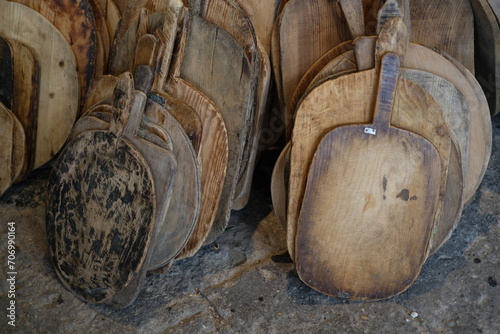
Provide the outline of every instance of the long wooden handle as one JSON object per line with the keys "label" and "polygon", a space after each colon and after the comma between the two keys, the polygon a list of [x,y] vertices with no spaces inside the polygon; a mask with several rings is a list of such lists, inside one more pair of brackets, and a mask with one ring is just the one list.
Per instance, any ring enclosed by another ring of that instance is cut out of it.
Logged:
{"label": "long wooden handle", "polygon": [[130,113],[133,100],[134,84],[133,77],[130,72],[125,72],[119,77],[113,93],[113,117],[111,120],[109,130],[117,136],[120,137],[124,134],[125,129],[129,121]]}
{"label": "long wooden handle", "polygon": [[363,9],[363,5],[361,0],[340,0],[340,4],[345,17],[347,21],[348,26],[352,36],[352,39],[365,35],[365,26]]}
{"label": "long wooden handle", "polygon": [[387,53],[382,60],[376,104],[373,125],[375,132],[384,132],[389,129],[394,100],[399,72],[399,65],[400,67],[399,57],[393,53]]}

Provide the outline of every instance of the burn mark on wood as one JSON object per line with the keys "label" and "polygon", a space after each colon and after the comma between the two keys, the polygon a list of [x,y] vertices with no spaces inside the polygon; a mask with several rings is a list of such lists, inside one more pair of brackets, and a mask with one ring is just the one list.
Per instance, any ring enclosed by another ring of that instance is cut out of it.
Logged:
{"label": "burn mark on wood", "polygon": [[395,197],[404,201],[408,201],[410,198],[409,194],[409,190],[408,189],[404,189]]}

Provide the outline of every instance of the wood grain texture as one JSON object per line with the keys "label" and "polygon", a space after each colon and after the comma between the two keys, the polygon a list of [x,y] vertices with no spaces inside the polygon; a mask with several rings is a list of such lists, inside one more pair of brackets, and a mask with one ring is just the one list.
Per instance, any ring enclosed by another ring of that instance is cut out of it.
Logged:
{"label": "wood grain texture", "polygon": [[[487,0],[471,0],[470,2],[474,12],[476,35],[477,39],[475,42],[476,47],[475,51],[476,63],[475,69],[477,78],[487,97],[492,116],[500,112],[500,85],[497,83],[500,82],[500,29],[499,22]],[[495,4],[495,1],[490,2]]]}
{"label": "wood grain texture", "polygon": [[105,101],[111,103],[114,89],[117,83],[118,77],[111,75],[101,75],[103,76],[96,77],[91,88],[89,90],[88,96],[85,102],[84,109],[84,114],[92,107]]}
{"label": "wood grain texture", "polygon": [[0,195],[4,193],[19,177],[23,169],[26,149],[25,144],[26,140],[24,131],[22,125],[13,113],[0,101],[0,123],[1,129],[0,134],[0,159],[1,163],[0,174]]}
{"label": "wood grain texture", "polygon": [[[296,225],[292,223],[296,219],[292,210],[296,210],[297,218],[299,211],[296,206],[302,206],[301,202],[305,185],[305,178],[315,150],[322,136],[331,129],[341,125],[356,123],[367,123],[371,121],[375,100],[375,89],[366,83],[376,81],[376,69],[340,77],[324,83],[312,90],[299,107],[296,120],[300,127],[295,128],[292,139],[292,145],[289,196],[287,216],[288,229],[287,234],[288,245],[290,253],[294,254],[294,240],[296,233]],[[450,132],[439,107],[432,97],[413,83],[406,80],[400,80],[396,96],[396,107],[393,112],[392,121],[394,125],[400,128],[414,132],[430,140],[440,153],[443,168],[441,176],[442,184],[441,192],[446,193],[447,168],[450,158],[450,151],[455,143],[450,138]],[[441,206],[444,216],[456,218],[456,206],[448,207]],[[350,101],[348,105],[338,105],[341,100]],[[461,182],[463,174],[459,173],[455,182]],[[421,113],[414,113],[415,106],[420,106]],[[453,162],[460,165],[460,154]],[[355,91],[349,87],[356,87]],[[333,100],[332,95],[338,97]],[[462,204],[460,199],[458,205]]]}
{"label": "wood grain texture", "polygon": [[13,55],[10,43],[6,40],[0,37],[0,101],[6,108],[11,109],[13,104],[14,91],[14,82]]}
{"label": "wood grain texture", "polygon": [[35,156],[35,152],[37,133],[38,109],[40,78],[40,71],[39,62],[33,49],[15,40],[11,40],[10,43],[13,55],[13,74],[14,78],[13,87],[13,101],[12,112],[23,126],[26,139],[25,148],[24,166],[19,176],[19,180],[23,178],[33,169]]}
{"label": "wood grain texture", "polygon": [[257,148],[258,143],[255,139],[258,134],[259,129],[258,90],[261,79],[259,77],[262,58],[254,28],[249,18],[241,8],[238,3],[232,0],[209,0],[202,3],[201,17],[217,25],[231,35],[244,50],[250,66],[248,75],[246,75],[247,80],[251,80],[250,85],[252,90],[249,95],[247,101],[251,108],[246,128],[247,134],[242,154],[242,158],[237,173],[237,183],[233,200],[233,208],[238,209],[242,209],[246,204],[246,199],[250,195],[242,190],[249,188],[245,188],[245,184],[253,173],[252,166],[251,155]]}
{"label": "wood grain texture", "polygon": [[110,36],[107,25],[105,11],[104,13],[103,6],[100,0],[87,0],[91,6],[94,18],[96,30],[96,51],[95,74],[96,76],[106,74],[108,73],[108,58],[110,51],[110,40],[112,40],[112,36]]}
{"label": "wood grain texture", "polygon": [[[191,107],[182,101],[171,96],[164,92],[154,92],[154,94],[150,96],[150,99],[163,106],[177,121],[182,127],[190,140],[197,157],[199,156],[202,138],[203,126],[200,115]],[[162,124],[166,120],[160,119],[156,120],[157,124]]]}
{"label": "wood grain texture", "polygon": [[173,142],[173,153],[177,162],[177,170],[175,182],[173,185],[172,196],[163,224],[160,225],[155,243],[153,247],[151,258],[148,266],[148,270],[158,269],[167,264],[176,257],[183,248],[190,237],[198,220],[201,202],[200,166],[193,148],[187,135],[182,127],[172,115],[159,105],[149,100],[146,109],[146,115],[149,119],[162,120],[161,126],[166,129]]}
{"label": "wood grain texture", "polygon": [[88,302],[101,302],[111,297],[130,282],[134,272],[138,271],[145,259],[147,246],[150,241],[155,212],[154,187],[152,176],[140,154],[128,143],[107,132],[97,131],[90,131],[82,134],[68,145],[58,160],[50,179],[48,188],[50,196],[47,211],[47,229],[52,257],[58,276],[67,287]]}
{"label": "wood grain texture", "polygon": [[[15,40],[31,47],[38,54],[40,63],[40,82],[45,83],[40,86],[38,109],[37,135],[34,168],[39,167],[48,161],[60,150],[66,139],[77,116],[80,92],[76,61],[70,46],[58,30],[40,14],[29,8],[20,4],[6,1],[1,1],[0,10],[3,14],[0,23],[0,34],[8,39]],[[52,122],[55,118],[59,122]],[[51,45],[50,49],[47,45]]]}
{"label": "wood grain texture", "polygon": [[219,210],[215,219],[210,239],[214,240],[216,236],[223,232],[228,222],[238,179],[238,172],[242,161],[244,148],[247,138],[247,130],[250,114],[254,107],[252,103],[255,89],[251,75],[251,67],[244,51],[234,38],[222,29],[198,16],[194,16],[191,21],[180,76],[209,97],[221,111],[227,131],[229,148],[228,164],[225,182],[219,205]]}
{"label": "wood grain texture", "polygon": [[316,61],[325,53],[337,45],[350,39],[350,33],[342,18],[343,14],[336,1],[322,0],[307,1],[291,0],[284,6],[279,22],[279,62],[282,69],[280,73],[281,77],[279,81],[282,86],[285,115],[286,132],[289,136],[293,127],[293,117],[288,107],[294,92],[300,80],[312,64]]}
{"label": "wood grain texture", "polygon": [[71,48],[76,61],[80,87],[80,96],[83,101],[95,75],[96,47],[96,27],[90,4],[87,0],[62,0],[58,1],[46,0],[8,0],[27,6],[41,14],[55,26],[64,37]]}
{"label": "wood grain texture", "polygon": [[[313,63],[300,80],[293,94],[291,101],[289,105],[288,112],[289,117],[295,118],[295,114],[298,102],[302,98],[314,77],[329,63],[336,58],[342,54],[351,50],[352,50],[352,41],[347,41],[349,42],[344,42],[336,46],[327,52],[316,61]],[[291,133],[291,129],[287,133],[287,137],[289,140]]]}
{"label": "wood grain texture", "polygon": [[177,258],[181,259],[194,255],[205,242],[211,230],[217,214],[227,169],[228,159],[228,136],[224,121],[220,112],[213,102],[187,82],[180,78],[172,78],[168,85],[168,92],[189,105],[199,114],[203,128],[199,158],[201,165],[201,181],[202,201],[199,219],[191,237],[182,251]]}
{"label": "wood grain texture", "polygon": [[267,54],[271,54],[271,42],[273,26],[279,11],[280,0],[261,1],[259,0],[237,0],[238,3],[248,16],[251,21],[257,36],[262,43],[263,47]]}
{"label": "wood grain texture", "polygon": [[399,70],[399,61],[396,55],[388,54],[383,58],[373,123],[338,127],[330,132],[321,140],[312,162],[302,208],[298,222],[296,260],[299,277],[308,285],[321,292],[341,298],[358,299],[380,299],[390,297],[405,290],[416,279],[426,258],[438,198],[441,169],[438,151],[428,140],[414,133],[394,127],[390,124]]}
{"label": "wood grain texture", "polygon": [[437,1],[417,0],[411,0],[410,5],[412,38],[412,42],[442,50],[456,59],[474,74],[474,17],[469,0],[441,0]]}
{"label": "wood grain texture", "polygon": [[365,25],[364,12],[362,0],[340,0],[340,5],[350,31],[352,39],[361,36],[365,35]]}
{"label": "wood grain texture", "polygon": [[[466,203],[472,199],[485,173],[491,153],[492,141],[491,117],[486,97],[474,75],[468,70],[456,59],[445,53],[440,53],[438,49],[433,50],[414,43],[410,43],[403,63],[404,67],[432,73],[452,83],[465,97],[471,113],[470,118],[469,160],[467,166],[467,177],[465,181],[464,199]],[[375,49],[375,38],[367,37],[356,40],[354,48],[356,52],[358,42],[363,45],[364,51],[359,52],[356,56],[358,67],[363,64],[362,69],[374,68],[374,62],[373,57],[368,55]]]}

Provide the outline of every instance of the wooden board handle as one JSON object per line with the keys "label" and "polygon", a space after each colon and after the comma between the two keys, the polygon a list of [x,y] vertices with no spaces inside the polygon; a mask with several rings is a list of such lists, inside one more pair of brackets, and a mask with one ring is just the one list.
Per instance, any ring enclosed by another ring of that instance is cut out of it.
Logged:
{"label": "wooden board handle", "polygon": [[352,36],[352,39],[365,35],[365,27],[364,20],[363,5],[361,0],[340,0],[340,4],[345,17],[347,21],[348,26]]}
{"label": "wooden board handle", "polygon": [[365,130],[365,132],[372,134],[376,134],[376,132],[384,132],[389,129],[395,94],[399,71],[399,57],[393,53],[387,53],[382,60],[377,97],[373,125],[375,133]]}
{"label": "wooden board handle", "polygon": [[117,136],[120,137],[123,135],[129,121],[130,113],[133,100],[134,84],[134,78],[130,72],[125,72],[119,77],[113,93],[113,116],[111,120],[109,130]]}

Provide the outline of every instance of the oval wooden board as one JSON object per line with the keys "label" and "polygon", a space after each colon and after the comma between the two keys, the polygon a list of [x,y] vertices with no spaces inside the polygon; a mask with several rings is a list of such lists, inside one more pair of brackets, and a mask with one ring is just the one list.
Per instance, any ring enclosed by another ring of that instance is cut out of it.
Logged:
{"label": "oval wooden board", "polygon": [[[440,153],[432,143],[418,134],[395,127],[391,123],[391,114],[399,107],[394,100],[396,93],[399,69],[399,58],[393,54],[387,54],[382,60],[379,80],[373,80],[369,72],[362,73],[377,90],[376,105],[372,123],[339,126],[328,132],[321,140],[314,156],[309,172],[302,207],[297,225],[296,252],[297,271],[301,280],[318,291],[341,298],[375,300],[390,297],[407,289],[418,275],[426,259],[440,193],[441,175]],[[412,100],[412,111],[416,114],[425,113],[429,106],[426,99]],[[423,91],[415,85],[407,93],[411,97],[414,90],[418,96]],[[344,107],[350,105],[350,96],[339,105]],[[343,97],[333,94],[332,99],[336,100]]]}
{"label": "oval wooden board", "polygon": [[201,165],[201,183],[202,201],[200,214],[198,222],[192,235],[185,247],[178,256],[179,259],[185,258],[194,255],[199,248],[203,245],[209,234],[213,225],[217,213],[226,174],[228,159],[228,136],[224,121],[220,112],[213,103],[204,95],[184,80],[179,78],[173,78],[167,86],[168,92],[189,105],[198,113],[202,122],[203,129],[201,143],[201,148],[199,158]]}
{"label": "oval wooden board", "polygon": [[[283,9],[278,29],[279,39],[279,52],[281,71],[281,81],[286,115],[290,114],[288,108],[295,90],[300,80],[314,62],[335,46],[350,39],[350,32],[344,21],[342,12],[336,1],[320,0],[303,1],[299,0],[289,0]],[[289,124],[294,120],[286,116],[285,121],[288,130],[293,127]]]}
{"label": "oval wooden board", "polygon": [[255,82],[251,75],[251,66],[243,50],[234,38],[222,29],[198,16],[194,16],[191,22],[180,76],[209,97],[219,109],[223,117],[228,135],[229,154],[227,171],[217,215],[215,219],[211,234],[213,238],[223,232],[228,223],[236,186],[240,166],[242,161],[249,123],[250,115],[254,107],[254,102]]}
{"label": "oval wooden board", "polygon": [[233,209],[242,209],[246,204],[246,199],[248,194],[242,192],[250,174],[253,174],[251,157],[256,144],[258,143],[255,139],[258,128],[259,114],[258,105],[259,93],[258,88],[261,80],[260,75],[260,70],[262,58],[254,28],[249,18],[237,3],[231,0],[210,0],[205,3],[201,13],[201,17],[217,25],[231,35],[238,43],[245,52],[250,66],[250,72],[247,76],[252,80],[251,84],[252,90],[248,103],[252,105],[246,129],[246,140],[240,165],[237,177],[237,183],[233,200]]}
{"label": "oval wooden board", "polygon": [[[472,199],[482,180],[490,159],[492,143],[492,129],[490,113],[487,101],[483,91],[471,72],[451,56],[446,55],[414,43],[410,43],[403,61],[404,67],[428,72],[443,78],[453,84],[465,97],[471,113],[470,120],[469,160],[467,166],[467,177],[465,181],[464,200],[467,204]],[[363,44],[362,53],[357,59],[358,69],[361,61],[363,65],[362,69],[373,68],[373,55],[376,38],[372,37],[356,39],[354,48],[356,53],[356,44]]]}
{"label": "oval wooden board", "polygon": [[23,169],[26,146],[25,145],[26,140],[22,125],[11,111],[0,101],[0,124],[1,128],[0,135],[0,160],[2,164],[2,168],[0,168],[0,196],[17,180]]}
{"label": "oval wooden board", "polygon": [[[30,8],[17,3],[0,1],[0,10],[3,14],[0,23],[0,35],[4,36],[9,39],[16,40],[33,48],[39,56],[40,66],[40,88],[38,109],[37,135],[34,168],[39,167],[50,160],[61,148],[65,142],[78,114],[79,92],[77,65],[73,53],[69,45],[58,30],[40,14]],[[55,118],[58,122],[52,122]]]}
{"label": "oval wooden board", "polygon": [[[375,80],[376,74],[375,69],[339,77],[331,81],[327,81],[314,89],[305,98],[299,107],[296,120],[299,127],[294,128],[292,139],[289,196],[287,215],[287,223],[288,229],[287,238],[290,255],[294,254],[296,231],[296,224],[302,202],[306,180],[306,175],[315,150],[321,138],[327,131],[340,125],[358,123],[368,123],[371,119],[375,101],[375,89],[369,89],[366,83]],[[450,154],[454,152],[455,141],[450,136],[450,132],[439,107],[431,96],[410,81],[404,79],[399,81],[396,96],[396,108],[393,114],[392,123],[400,128],[415,132],[429,140],[440,151],[442,168],[441,181],[442,192],[446,193],[447,173],[449,163],[461,164],[460,153],[450,161]],[[460,206],[463,202],[459,200],[454,207],[443,207],[442,203],[440,212],[444,211],[443,218],[452,216],[454,224],[457,215],[456,205]],[[337,100],[326,98],[330,94],[335,94],[351,101],[348,106],[337,106]],[[420,105],[427,104],[425,111],[417,115],[410,112],[416,103]],[[456,175],[455,183],[461,184],[462,174]],[[463,196],[461,191],[453,196]],[[406,93],[412,91],[412,96]],[[448,210],[453,214],[448,214]]]}
{"label": "oval wooden board", "polygon": [[[142,155],[126,140],[104,131],[88,131],[81,134],[66,147],[56,162],[49,181],[48,192],[50,194],[46,212],[48,236],[52,259],[59,277],[64,285],[88,302],[96,303],[108,300],[129,284],[134,276],[144,264],[153,233],[156,207],[153,177]],[[112,171],[114,177],[108,177],[106,171]],[[121,155],[123,159],[116,159],[117,155]]]}
{"label": "oval wooden board", "polygon": [[108,56],[110,52],[110,40],[112,40],[113,36],[110,36],[107,26],[105,14],[101,7],[100,0],[87,0],[91,6],[96,28],[96,62],[95,75],[97,76],[102,75],[107,73],[108,61]]}
{"label": "oval wooden board", "polygon": [[90,4],[87,0],[60,0],[56,1],[50,0],[9,0],[29,7],[38,12],[53,24],[62,34],[71,48],[76,59],[80,88],[80,96],[82,100],[82,105],[87,92],[90,87],[95,74],[96,48],[96,27]]}
{"label": "oval wooden board", "polygon": [[[200,209],[201,196],[200,175],[200,166],[193,148],[187,135],[182,127],[172,115],[159,105],[149,100],[146,109],[146,116],[152,120],[163,119],[162,127],[164,127],[172,139],[173,143],[173,151],[177,164],[177,172],[169,207],[163,224],[160,224],[155,244],[152,251],[152,255],[149,263],[148,270],[152,270],[160,268],[175,258],[184,247],[190,236],[198,220]],[[162,117],[157,116],[160,112]]]}
{"label": "oval wooden board", "polygon": [[35,53],[31,48],[15,40],[9,41],[14,56],[13,69],[14,78],[13,89],[14,94],[12,112],[19,120],[23,127],[26,138],[25,163],[22,171],[19,177],[22,178],[33,169],[37,134],[38,102],[40,71],[39,62]]}

